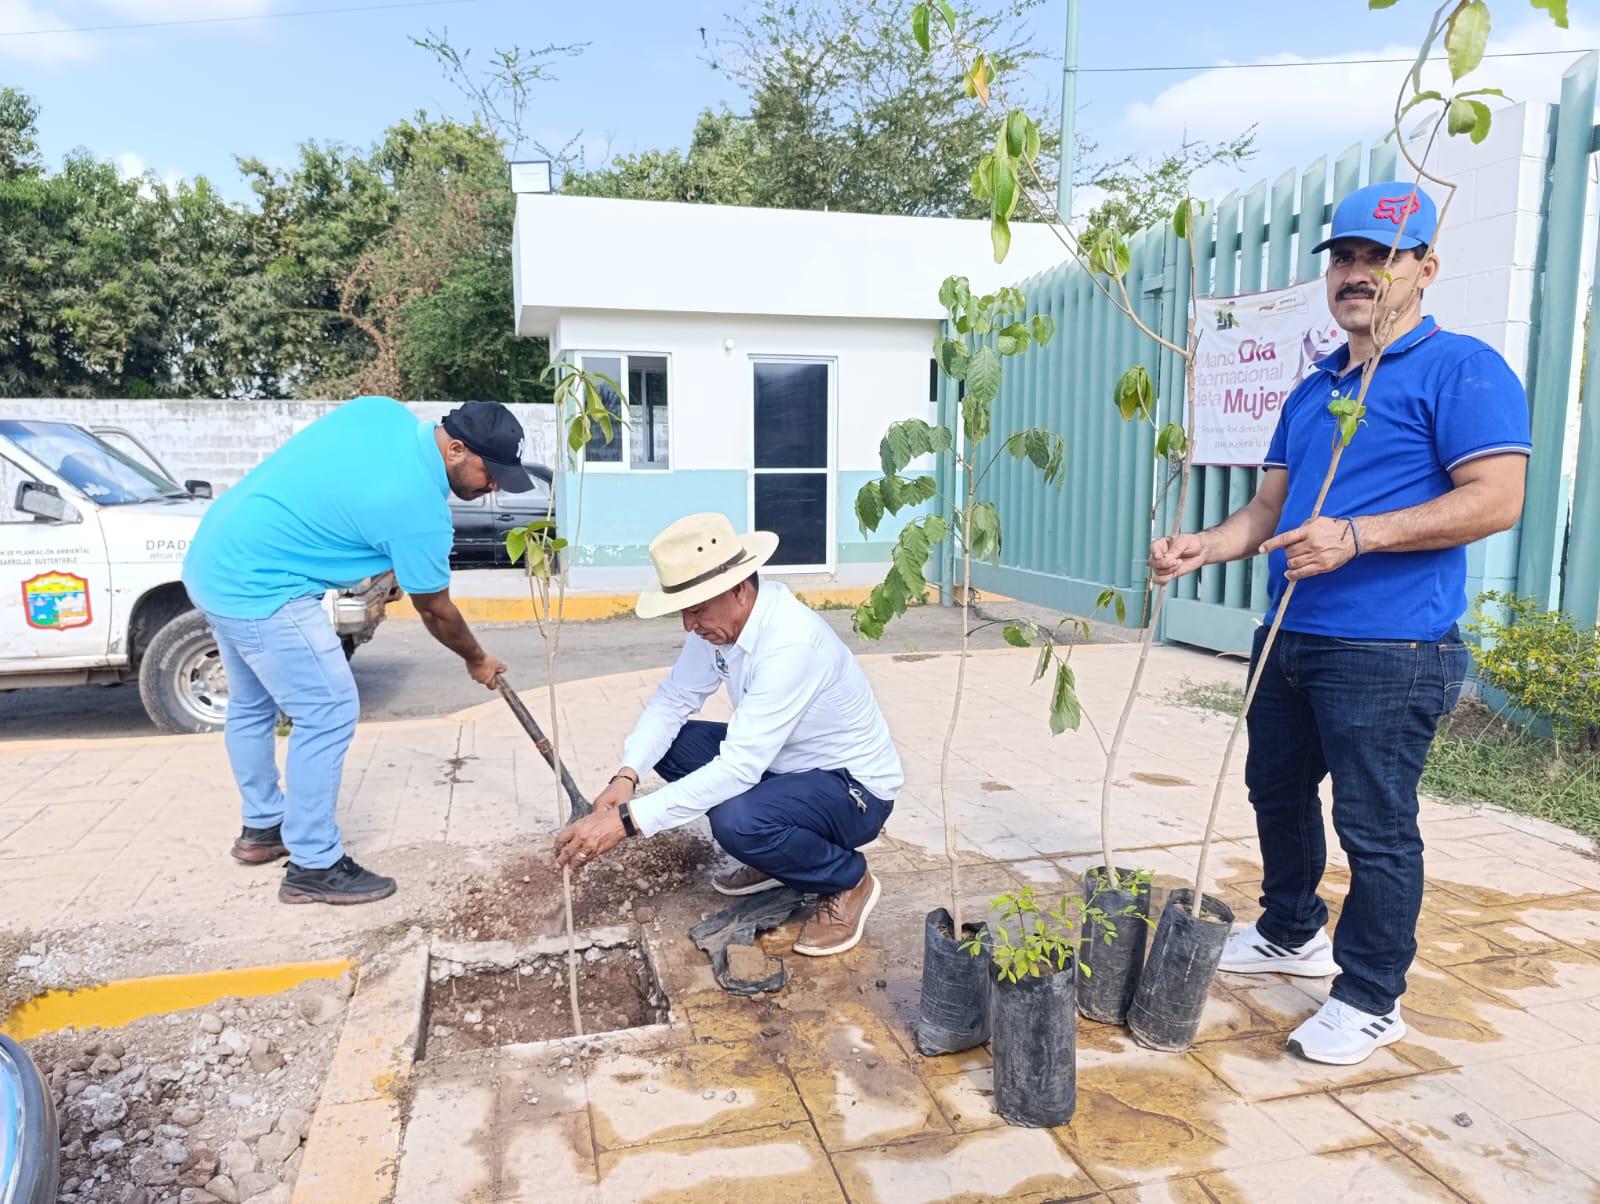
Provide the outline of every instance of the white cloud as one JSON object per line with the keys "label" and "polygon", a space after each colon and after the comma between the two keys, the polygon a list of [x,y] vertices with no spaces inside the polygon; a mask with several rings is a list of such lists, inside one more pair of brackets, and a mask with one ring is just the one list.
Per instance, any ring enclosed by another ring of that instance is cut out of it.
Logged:
{"label": "white cloud", "polygon": [[[1123,115],[1124,127],[1134,141],[1168,147],[1185,137],[1212,140],[1226,139],[1255,123],[1260,154],[1245,178],[1278,171],[1357,141],[1370,145],[1390,126],[1395,98],[1407,68],[1394,64],[1311,66],[1328,60],[1413,57],[1416,46],[1394,45],[1309,58],[1288,53],[1255,60],[1274,65],[1246,70],[1208,70],[1173,84],[1150,100],[1129,105]],[[1557,54],[1531,58],[1488,59],[1461,87],[1501,87],[1513,101],[1552,101],[1559,98],[1561,75],[1572,60]],[[1600,45],[1600,25],[1573,14],[1570,29],[1562,31],[1542,16],[1490,37],[1490,53],[1560,50],[1577,52]],[[1448,73],[1442,63],[1429,63],[1423,85],[1448,92]],[[1231,188],[1241,181],[1237,172],[1205,172]]]}
{"label": "white cloud", "polygon": [[50,9],[38,7],[26,0],[0,0],[0,57],[38,65],[78,62],[91,58],[98,52],[98,43],[91,36],[75,32],[10,36],[38,30],[72,29],[75,22]]}
{"label": "white cloud", "polygon": [[142,156],[135,152],[122,152],[111,157],[122,179],[137,179],[140,183],[139,192],[147,198],[154,197],[153,183],[157,178],[172,193],[184,178],[183,173],[170,168],[156,176]]}

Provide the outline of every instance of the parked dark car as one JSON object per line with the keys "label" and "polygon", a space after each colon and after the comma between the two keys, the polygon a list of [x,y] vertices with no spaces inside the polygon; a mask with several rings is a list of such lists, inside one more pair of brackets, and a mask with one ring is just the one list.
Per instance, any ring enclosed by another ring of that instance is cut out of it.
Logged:
{"label": "parked dark car", "polygon": [[452,567],[478,567],[510,564],[505,547],[505,535],[510,529],[547,518],[555,519],[552,506],[553,473],[548,466],[533,464],[524,464],[534,483],[534,489],[518,494],[499,491],[472,501],[465,501],[451,494],[448,500],[451,510],[455,534],[451,557]]}
{"label": "parked dark car", "polygon": [[59,1174],[59,1132],[51,1093],[26,1051],[9,1038],[0,1033],[0,1204],[52,1204],[56,1200]]}

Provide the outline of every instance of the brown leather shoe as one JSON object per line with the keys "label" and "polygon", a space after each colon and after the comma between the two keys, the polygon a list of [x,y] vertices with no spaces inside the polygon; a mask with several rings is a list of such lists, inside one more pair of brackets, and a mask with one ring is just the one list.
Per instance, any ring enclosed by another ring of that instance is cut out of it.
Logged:
{"label": "brown leather shoe", "polygon": [[849,890],[821,898],[814,916],[806,921],[793,947],[795,953],[810,956],[826,956],[845,952],[856,945],[863,934],[866,920],[881,894],[881,884],[868,869],[858,884]]}
{"label": "brown leather shoe", "polygon": [[721,871],[712,877],[712,885],[717,892],[727,896],[748,896],[781,886],[779,881],[752,867],[736,863],[732,868]]}
{"label": "brown leather shoe", "polygon": [[275,825],[269,828],[261,829],[245,826],[231,848],[231,856],[241,864],[254,865],[271,863],[289,854],[281,839],[281,825]]}

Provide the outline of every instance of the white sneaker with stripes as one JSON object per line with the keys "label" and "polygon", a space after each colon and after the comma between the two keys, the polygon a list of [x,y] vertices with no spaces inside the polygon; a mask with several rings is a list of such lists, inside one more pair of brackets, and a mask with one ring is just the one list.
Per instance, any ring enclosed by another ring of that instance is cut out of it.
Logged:
{"label": "white sneaker with stripes", "polygon": [[1286,1042],[1289,1051],[1309,1060],[1334,1065],[1354,1065],[1363,1061],[1377,1049],[1401,1040],[1406,1036],[1407,1027],[1397,1006],[1384,1015],[1370,1014],[1334,999],[1329,999],[1317,1012],[1292,1032]]}
{"label": "white sneaker with stripes", "polygon": [[1231,973],[1278,973],[1308,977],[1323,977],[1339,972],[1332,955],[1332,944],[1325,932],[1320,929],[1312,940],[1296,948],[1281,946],[1266,939],[1253,923],[1229,935],[1219,966],[1220,971]]}

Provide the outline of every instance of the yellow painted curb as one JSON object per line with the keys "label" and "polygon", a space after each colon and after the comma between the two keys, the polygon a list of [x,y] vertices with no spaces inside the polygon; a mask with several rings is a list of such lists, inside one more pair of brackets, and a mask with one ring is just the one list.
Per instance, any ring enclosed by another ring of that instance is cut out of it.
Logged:
{"label": "yellow painted curb", "polygon": [[[530,597],[453,597],[452,600],[469,623],[532,622],[536,616]],[[594,621],[633,615],[638,594],[569,594],[562,605],[562,615],[565,621]],[[866,601],[871,592],[869,587],[818,587],[796,589],[796,596],[815,610],[853,608]],[[389,619],[414,620],[418,615],[408,596],[389,604],[386,614]],[[937,601],[937,589],[929,587],[927,601]],[[996,595],[984,595],[991,600],[1000,600]]]}
{"label": "yellow painted curb", "polygon": [[80,989],[51,990],[18,1004],[7,1017],[0,1031],[15,1040],[23,1041],[66,1028],[116,1028],[157,1012],[171,1012],[201,1007],[224,998],[277,994],[313,979],[334,978],[355,966],[351,961],[319,961],[199,973],[167,975],[122,980]]}

